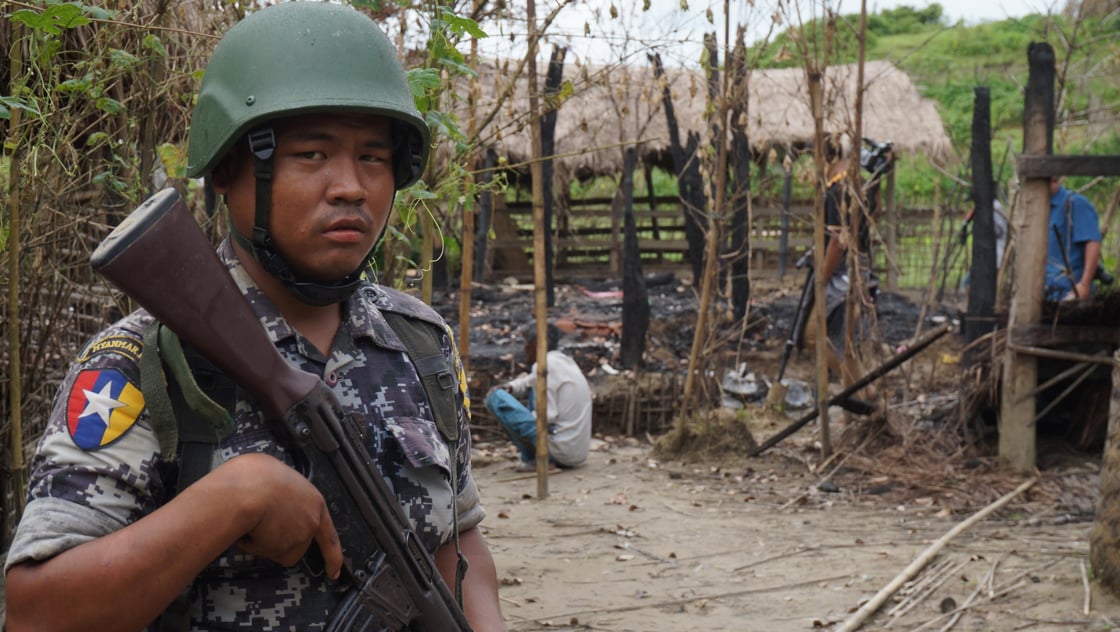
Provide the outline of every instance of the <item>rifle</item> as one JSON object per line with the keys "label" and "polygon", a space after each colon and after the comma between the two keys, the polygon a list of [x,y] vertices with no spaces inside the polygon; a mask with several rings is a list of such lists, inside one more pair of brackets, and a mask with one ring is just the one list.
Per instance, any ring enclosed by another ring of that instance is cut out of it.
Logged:
{"label": "rifle", "polygon": [[344,556],[344,578],[352,587],[327,630],[421,629],[470,631],[469,623],[364,446],[333,393],[319,377],[289,364],[273,345],[253,311],[175,190],[170,188],[157,193],[135,210],[96,248],[90,260],[93,267],[254,396],[279,439],[291,447],[298,468],[323,494],[338,532]]}

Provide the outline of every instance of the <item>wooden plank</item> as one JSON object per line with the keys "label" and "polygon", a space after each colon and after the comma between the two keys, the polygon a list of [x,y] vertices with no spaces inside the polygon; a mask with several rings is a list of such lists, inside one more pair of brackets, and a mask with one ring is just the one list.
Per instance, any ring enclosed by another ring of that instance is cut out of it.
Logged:
{"label": "wooden plank", "polygon": [[1085,155],[1035,155],[1020,155],[1017,160],[1019,176],[1025,178],[1047,178],[1055,176],[1120,176],[1120,155],[1089,156]]}

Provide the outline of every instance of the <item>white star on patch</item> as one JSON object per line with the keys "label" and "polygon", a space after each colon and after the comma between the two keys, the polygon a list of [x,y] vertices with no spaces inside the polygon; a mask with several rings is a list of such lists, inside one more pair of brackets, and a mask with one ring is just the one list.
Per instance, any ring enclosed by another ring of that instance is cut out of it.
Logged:
{"label": "white star on patch", "polygon": [[102,388],[100,392],[82,389],[88,403],[79,417],[84,417],[91,414],[95,414],[100,417],[105,424],[109,425],[109,418],[114,409],[125,406],[126,404],[116,399],[109,394],[112,388],[112,384],[107,382]]}

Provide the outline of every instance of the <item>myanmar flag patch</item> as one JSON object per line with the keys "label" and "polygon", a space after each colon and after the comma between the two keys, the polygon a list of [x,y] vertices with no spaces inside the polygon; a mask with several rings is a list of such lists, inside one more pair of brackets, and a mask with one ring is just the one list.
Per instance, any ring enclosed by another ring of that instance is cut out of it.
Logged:
{"label": "myanmar flag patch", "polygon": [[72,387],[68,397],[67,420],[69,432],[76,445],[84,450],[94,450],[108,445],[122,436],[134,425],[144,407],[143,395],[121,372],[111,369],[81,371]]}

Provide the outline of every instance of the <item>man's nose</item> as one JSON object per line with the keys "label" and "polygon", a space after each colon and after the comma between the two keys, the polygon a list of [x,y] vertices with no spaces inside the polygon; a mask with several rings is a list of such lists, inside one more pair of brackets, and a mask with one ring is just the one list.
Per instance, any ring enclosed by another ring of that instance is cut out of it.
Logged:
{"label": "man's nose", "polygon": [[332,161],[328,194],[329,201],[348,202],[356,202],[364,199],[365,193],[359,172],[360,166],[356,159],[347,157],[339,157]]}

